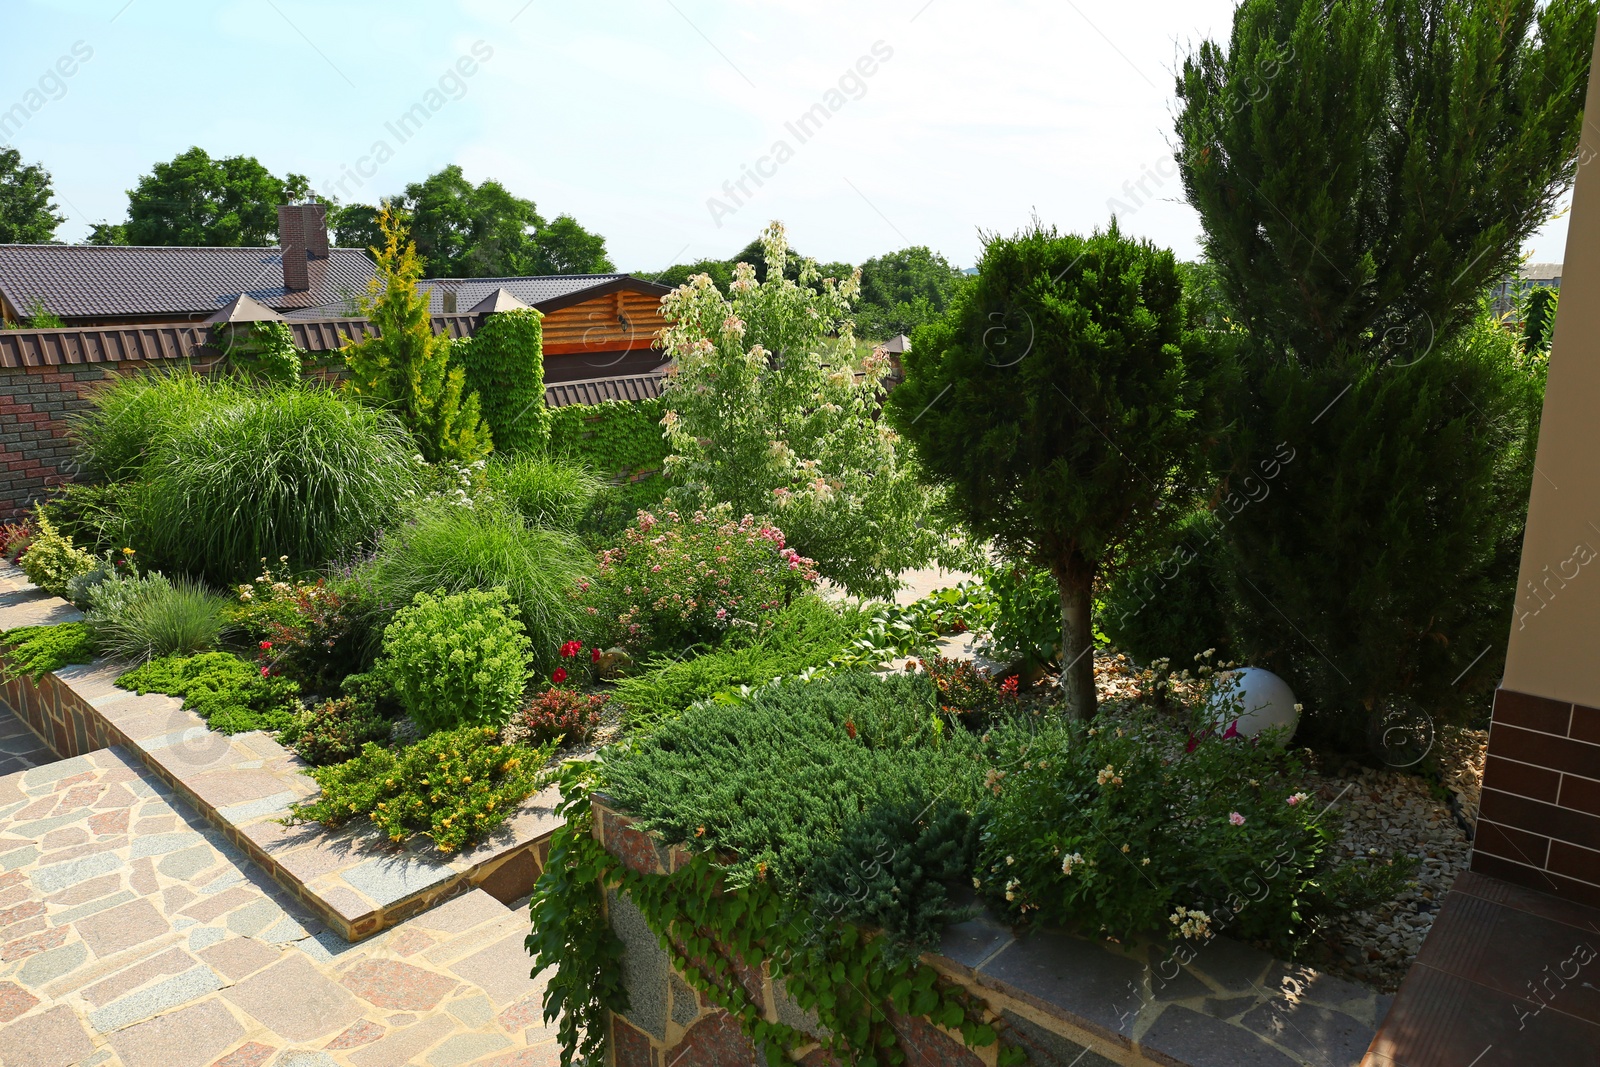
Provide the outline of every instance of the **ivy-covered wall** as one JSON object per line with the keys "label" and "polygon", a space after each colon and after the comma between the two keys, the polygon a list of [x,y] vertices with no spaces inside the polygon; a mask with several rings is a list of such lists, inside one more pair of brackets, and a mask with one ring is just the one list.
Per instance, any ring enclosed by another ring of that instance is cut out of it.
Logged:
{"label": "ivy-covered wall", "polygon": [[635,402],[609,400],[597,405],[571,405],[548,410],[550,451],[558,455],[566,455],[586,463],[612,482],[596,506],[603,514],[598,524],[607,530],[623,526],[632,519],[637,510],[650,508],[659,502],[668,487],[660,472],[669,450],[660,423],[666,408],[661,397]]}
{"label": "ivy-covered wall", "polygon": [[465,370],[467,390],[478,393],[480,410],[489,426],[496,452],[511,453],[543,448],[549,436],[544,384],[541,313],[530,309],[489,314],[475,335],[453,341],[452,362],[458,362]]}

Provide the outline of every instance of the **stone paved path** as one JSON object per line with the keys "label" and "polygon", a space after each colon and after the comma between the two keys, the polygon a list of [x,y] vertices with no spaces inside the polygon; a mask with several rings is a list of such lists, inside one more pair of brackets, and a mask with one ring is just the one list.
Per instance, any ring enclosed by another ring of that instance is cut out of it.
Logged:
{"label": "stone paved path", "polygon": [[115,748],[0,777],[0,1065],[7,1067],[397,1067],[404,1064],[540,1067],[559,1062],[552,1034],[541,1022],[542,983],[532,982],[522,945],[527,920],[481,891],[469,892],[365,942],[352,946],[318,924],[129,754]]}
{"label": "stone paved path", "polygon": [[27,726],[4,706],[0,706],[0,777],[54,761],[55,756]]}

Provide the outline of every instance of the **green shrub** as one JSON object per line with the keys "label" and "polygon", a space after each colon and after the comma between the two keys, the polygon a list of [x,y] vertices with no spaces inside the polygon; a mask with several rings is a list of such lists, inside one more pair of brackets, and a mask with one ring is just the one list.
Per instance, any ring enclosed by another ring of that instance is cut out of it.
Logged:
{"label": "green shrub", "polygon": [[984,580],[992,599],[993,609],[989,646],[992,653],[1001,658],[1031,667],[1058,664],[1062,629],[1059,585],[1048,571],[1027,566],[1002,563],[985,569]]}
{"label": "green shrub", "polygon": [[501,727],[518,708],[530,674],[531,647],[508,595],[499,589],[490,591],[476,590],[453,594],[417,593],[410,606],[399,611],[384,633],[380,670],[387,676],[400,702],[412,719],[429,732],[471,725]]}
{"label": "green shrub", "polygon": [[391,531],[379,541],[374,557],[359,568],[355,576],[368,620],[378,630],[393,612],[410,603],[417,594],[441,589],[450,594],[477,589],[505,589],[533,644],[535,664],[545,670],[555,667],[555,648],[576,629],[577,609],[573,596],[578,581],[592,568],[592,558],[573,537],[562,532],[526,527],[519,515],[500,508],[432,504],[419,510],[412,522]]}
{"label": "green shrub", "polygon": [[593,505],[602,485],[588,468],[574,462],[527,453],[507,457],[497,453],[487,468],[487,485],[532,526],[568,531],[576,530]]}
{"label": "green shrub", "polygon": [[736,522],[725,508],[685,515],[669,510],[658,516],[643,512],[615,546],[600,552],[597,576],[583,587],[587,622],[596,644],[625,646],[630,652],[681,648],[689,644],[717,641],[732,628],[759,626],[763,617],[814,586],[819,578],[812,561],[786,547],[783,531],[747,516]]}
{"label": "green shrub", "polygon": [[86,623],[64,623],[60,624],[17,627],[0,634],[0,682],[29,675],[36,683],[44,674],[70,664],[90,663],[95,659],[95,646]]}
{"label": "green shrub", "polygon": [[[950,730],[937,710],[932,687],[924,676],[847,674],[816,680],[787,679],[736,701],[702,703],[626,750],[605,750],[601,787],[624,810],[668,843],[731,853],[730,884],[763,878],[781,892],[809,894],[821,874],[842,914],[827,917],[878,924],[900,939],[923,944],[962,912],[935,878],[915,886],[910,900],[894,903],[888,890],[857,902],[841,886],[853,864],[868,860],[880,834],[896,834],[889,847],[932,872],[941,872],[951,855],[944,847],[954,839],[958,857],[969,826],[959,814],[976,804],[982,782],[978,739],[964,730]],[[919,833],[917,813],[944,831],[925,841]]]}
{"label": "green shrub", "polygon": [[759,638],[747,632],[733,635],[718,649],[691,656],[662,656],[647,662],[643,673],[619,680],[614,694],[624,710],[624,720],[635,730],[646,729],[676,717],[693,704],[729,690],[763,685],[779,677],[793,675],[853,656],[856,642],[872,620],[864,612],[838,609],[814,595],[797,598],[792,605],[773,615]]}
{"label": "green shrub", "polygon": [[398,752],[369,743],[354,760],[311,772],[323,791],[313,804],[291,806],[291,821],[314,821],[334,829],[354,818],[366,818],[397,844],[416,832],[430,837],[440,852],[453,853],[492,832],[536,789],[541,768],[553,752],[553,744],[531,753],[525,748],[495,745],[495,729],[471,727],[432,735]]}
{"label": "green shrub", "polygon": [[1269,740],[1213,737],[1189,742],[1166,721],[1094,729],[1053,720],[1002,727],[995,732],[997,751],[977,876],[982,893],[997,912],[1018,923],[1080,924],[1120,936],[1157,930],[1199,941],[1224,932],[1291,950],[1336,910],[1359,909],[1392,897],[1412,869],[1401,859],[1346,866],[1332,846],[1338,835],[1335,820],[1318,818],[1324,806],[1298,790],[1306,777],[1298,759]]}
{"label": "green shrub", "polygon": [[156,656],[187,655],[214,650],[227,627],[230,602],[191,579],[180,578],[172,582],[158,572],[145,575],[115,576],[93,587],[88,593],[87,622],[100,653],[124,660],[141,660]]}
{"label": "green shrub", "polygon": [[470,340],[456,341],[451,356],[465,370],[466,390],[477,394],[480,411],[491,432],[496,452],[516,453],[542,450],[550,439],[545,403],[541,312],[531,309],[501,312],[485,316],[483,324]]}
{"label": "green shrub", "polygon": [[18,563],[29,580],[47,593],[63,598],[67,596],[73,579],[94,569],[99,561],[73,544],[71,539],[59,532],[41,509],[35,517],[35,531]]}
{"label": "green shrub", "polygon": [[41,503],[41,509],[59,531],[87,550],[100,554],[117,551],[128,546],[132,537],[127,506],[133,488],[126,482],[112,482],[105,484],[68,483],[54,488],[49,499]]}
{"label": "green shrub", "polygon": [[280,730],[290,725],[302,709],[297,695],[298,687],[288,679],[269,675],[231,653],[210,652],[192,656],[171,656],[154,659],[120,676],[115,684],[141,694],[157,692],[184,697],[184,708],[192,710],[214,729],[230,734],[260,729]]}
{"label": "green shrub", "polygon": [[248,393],[242,383],[229,380],[213,380],[186,369],[167,374],[132,374],[113,379],[92,393],[92,410],[72,416],[71,433],[80,459],[89,472],[111,482],[130,480],[142,472],[164,446],[183,433],[190,424],[226,405],[244,400]]}
{"label": "green shrub", "polygon": [[1232,658],[1230,624],[1235,612],[1227,587],[1227,555],[1221,522],[1209,512],[1197,512],[1178,525],[1178,542],[1171,552],[1113,576],[1098,611],[1098,624],[1112,645],[1146,666],[1159,659],[1186,665],[1207,649],[1217,650],[1224,658]]}
{"label": "green shrub", "polygon": [[390,736],[392,724],[376,712],[371,706],[352,697],[345,697],[334,700],[327,700],[298,714],[279,734],[278,740],[289,747],[306,762],[314,766],[322,766],[351,760],[359,755],[365,743],[384,741]]}
{"label": "green shrub", "polygon": [[289,384],[298,381],[301,375],[304,353],[296,347],[292,331],[286,322],[259,321],[238,325],[217,325],[213,345],[223,350],[230,365],[247,375],[270,383]]}
{"label": "green shrub", "polygon": [[262,388],[192,419],[184,433],[159,447],[133,504],[137,512],[140,543],[156,563],[224,585],[257,573],[261,559],[287,555],[291,568],[323,566],[394,520],[402,501],[415,490],[417,474],[409,435],[386,413],[350,403],[315,385]]}

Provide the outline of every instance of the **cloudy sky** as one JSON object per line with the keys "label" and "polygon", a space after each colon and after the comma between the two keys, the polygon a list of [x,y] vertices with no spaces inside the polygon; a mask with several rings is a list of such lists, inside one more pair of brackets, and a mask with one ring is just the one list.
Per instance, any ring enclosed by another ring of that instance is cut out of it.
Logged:
{"label": "cloudy sky", "polygon": [[[1064,229],[1086,231],[1119,210],[1125,229],[1194,255],[1198,224],[1169,165],[1174,70],[1181,56],[1206,36],[1226,37],[1233,0],[852,0],[617,0],[577,4],[552,0],[3,0],[6,62],[0,73],[0,114],[20,101],[36,108],[7,140],[54,174],[68,241],[82,238],[91,223],[125,216],[125,191],[154,164],[197,144],[214,155],[253,154],[275,173],[301,172],[325,195],[370,202],[453,162],[476,182],[493,176],[552,216],[566,211],[605,236],[618,267],[641,272],[737,250],[770,218],[783,219],[796,246],[820,259],[855,261],[908,244],[928,244],[962,266],[977,260],[981,231],[1016,231],[1033,214]],[[1538,262],[1563,258],[1565,220],[1553,221],[1529,248]],[[816,104],[832,105],[827,122],[798,123]]]}

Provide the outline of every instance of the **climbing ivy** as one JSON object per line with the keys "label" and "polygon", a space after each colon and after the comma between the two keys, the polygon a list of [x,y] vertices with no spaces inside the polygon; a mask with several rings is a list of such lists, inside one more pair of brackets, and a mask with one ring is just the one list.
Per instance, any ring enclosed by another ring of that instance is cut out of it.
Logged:
{"label": "climbing ivy", "polygon": [[464,367],[468,391],[476,391],[483,417],[489,425],[496,451],[510,453],[542,448],[548,439],[549,429],[544,393],[541,313],[533,309],[491,313],[473,337],[452,342],[451,362]]}
{"label": "climbing ivy", "polygon": [[653,508],[666,492],[666,481],[658,474],[669,450],[660,422],[665,410],[661,398],[634,402],[607,400],[598,405],[571,405],[549,410],[551,451],[588,464],[611,483],[598,496],[587,527],[602,537],[613,535],[631,522],[639,509]]}
{"label": "climbing ivy", "polygon": [[[811,903],[784,896],[763,877],[733,886],[712,851],[701,852],[672,875],[647,875],[625,867],[593,838],[589,795],[597,772],[593,764],[573,764],[559,774],[567,823],[553,834],[547,867],[534,888],[530,906],[533,930],[526,942],[537,972],[554,968],[543,1002],[546,1021],[561,1019],[562,1064],[605,1061],[606,1009],[622,1013],[628,1006],[622,983],[622,944],[603,916],[603,900],[608,890],[629,896],[689,984],[730,1014],[773,1067],[793,1062],[789,1054],[818,1042],[818,1037],[765,1017],[761,1004],[738,976],[764,967],[800,1009],[815,1014],[823,1045],[839,1062],[869,1067],[906,1063],[907,1057],[890,1015],[921,1017],[958,1034],[970,1048],[995,1045],[998,1033],[984,1018],[985,1004],[916,958],[891,953],[889,941],[844,921],[819,919]],[[1023,1063],[1022,1050],[1008,1046],[999,1050],[1000,1067]]]}

